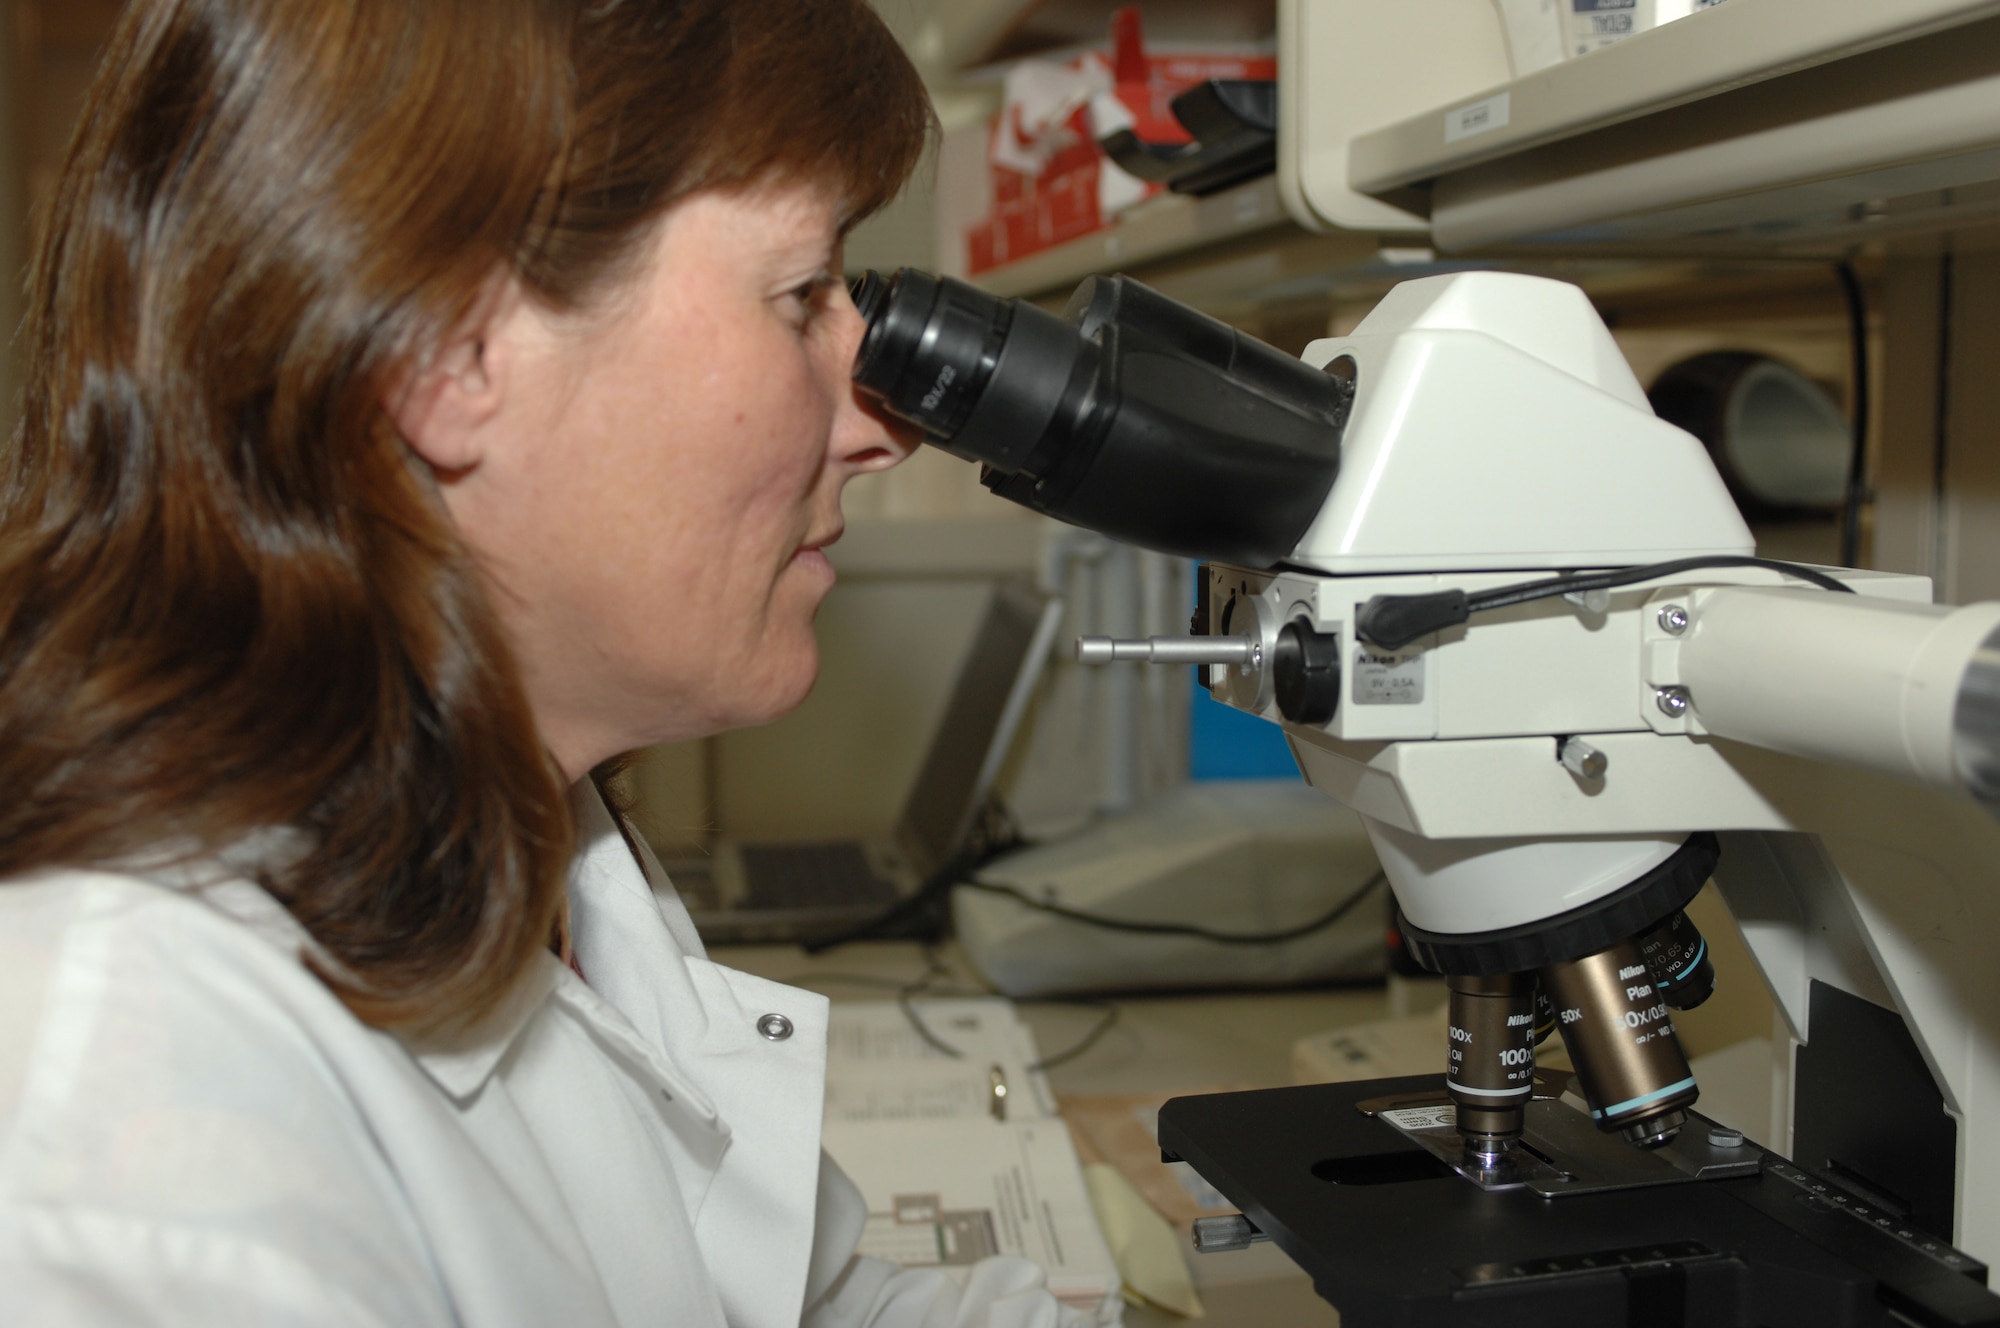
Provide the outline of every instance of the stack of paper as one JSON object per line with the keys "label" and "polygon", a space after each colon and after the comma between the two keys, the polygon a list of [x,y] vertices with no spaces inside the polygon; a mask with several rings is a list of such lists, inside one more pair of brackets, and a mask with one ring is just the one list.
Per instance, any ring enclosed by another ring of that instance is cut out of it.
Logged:
{"label": "stack of paper", "polygon": [[1004,999],[918,1001],[911,1007],[933,1039],[959,1054],[954,1056],[924,1037],[895,1002],[834,1004],[830,1023],[825,1147],[868,1199],[870,1214],[860,1252],[908,1265],[960,1270],[991,1254],[1015,1255],[1041,1264],[1057,1299],[1115,1324],[1120,1310],[1120,1278],[1093,1212],[1072,1144],[1041,1074],[1030,1069],[1038,1057],[1031,1034]]}

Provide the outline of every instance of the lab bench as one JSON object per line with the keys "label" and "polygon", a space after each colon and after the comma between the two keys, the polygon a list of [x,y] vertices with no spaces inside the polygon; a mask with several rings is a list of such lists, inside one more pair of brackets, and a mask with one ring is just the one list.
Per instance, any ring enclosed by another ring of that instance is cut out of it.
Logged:
{"label": "lab bench", "polygon": [[[1384,1018],[1391,1010],[1381,987],[1362,986],[1293,991],[1160,996],[1136,995],[1116,998],[1117,1022],[1085,1052],[1048,1070],[1049,1085],[1061,1096],[1207,1092],[1217,1086],[1274,1087],[1292,1083],[1292,1048],[1299,1039],[1339,1026]],[[952,946],[932,952],[939,973],[916,943],[883,942],[852,945],[814,957],[793,946],[734,946],[715,949],[715,961],[765,978],[819,990],[834,1000],[881,1000],[930,973],[934,989],[963,993],[980,985]],[[1337,1325],[1339,1315],[1315,1294],[1307,1277],[1273,1245],[1261,1244],[1240,1252],[1189,1258],[1207,1313],[1202,1328]],[[1031,1001],[1017,1006],[1044,1056],[1057,1056],[1089,1034],[1103,1017],[1105,1002]],[[1128,1306],[1124,1321],[1133,1328],[1160,1328],[1185,1321],[1149,1308]]]}

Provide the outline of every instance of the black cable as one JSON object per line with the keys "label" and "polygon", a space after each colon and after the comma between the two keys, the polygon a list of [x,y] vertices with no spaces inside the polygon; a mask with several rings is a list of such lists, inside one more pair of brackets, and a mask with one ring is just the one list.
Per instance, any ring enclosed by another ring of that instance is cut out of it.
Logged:
{"label": "black cable", "polygon": [[1571,573],[1474,592],[1457,589],[1415,595],[1377,595],[1365,602],[1356,617],[1355,630],[1362,640],[1384,649],[1397,650],[1435,632],[1467,622],[1471,614],[1559,596],[1617,588],[1704,568],[1756,567],[1779,572],[1830,591],[1853,593],[1843,582],[1809,566],[1745,555],[1708,555],[1591,573]]}
{"label": "black cable", "polygon": [[1095,1006],[1103,1010],[1103,1015],[1087,1034],[1063,1051],[1039,1058],[1027,1068],[1032,1072],[1044,1071],[1066,1063],[1082,1055],[1096,1045],[1119,1021],[1121,1014],[1120,1006],[1108,1001],[1079,1001],[1065,1003],[1086,1006]]}
{"label": "black cable", "polygon": [[1247,934],[1218,932],[1198,925],[1118,919],[1073,908],[1048,900],[1038,900],[1015,886],[974,880],[960,881],[957,886],[1007,897],[1026,907],[1089,926],[1136,934],[1186,936],[1229,945],[1271,945],[1293,940],[1329,926],[1346,916],[1387,878],[1379,870],[1358,889],[1326,913],[1299,925],[1276,932]]}
{"label": "black cable", "polygon": [[1597,573],[1574,574],[1469,593],[1466,601],[1474,613],[1567,594],[1612,589],[1694,570],[1721,567],[1759,567],[1789,575],[1831,591],[1851,593],[1849,586],[1813,567],[1745,555],[1710,555]]}
{"label": "black cable", "polygon": [[1932,534],[1925,560],[1937,574],[1936,580],[1942,582],[1947,566],[1945,539],[1951,523],[1944,518],[1948,510],[1954,396],[1959,390],[1956,364],[1956,306],[1957,300],[1955,240],[1947,233],[1937,268],[1936,345],[1932,354],[1934,362],[1930,483],[1932,508]]}
{"label": "black cable", "polygon": [[1851,567],[1858,565],[1862,510],[1868,498],[1867,449],[1870,406],[1869,383],[1870,368],[1865,293],[1852,263],[1842,260],[1834,269],[1842,288],[1849,319],[1851,363],[1852,444],[1847,485],[1841,518],[1839,556],[1841,565]]}
{"label": "black cable", "polygon": [[909,895],[897,900],[879,912],[830,934],[802,942],[800,947],[806,955],[814,956],[856,941],[884,939],[933,939],[942,934],[941,900],[948,894],[948,887],[957,876],[977,865],[977,856],[961,853]]}
{"label": "black cable", "polygon": [[913,993],[911,989],[907,988],[897,994],[896,1003],[908,1022],[923,1041],[946,1056],[955,1059],[963,1059],[964,1053],[933,1034],[918,1015],[911,1002]]}
{"label": "black cable", "polygon": [[[931,985],[936,978],[949,975],[949,970],[939,963],[934,953],[926,953],[926,972],[915,980],[900,985],[896,1000],[899,1010],[923,1042],[951,1059],[964,1059],[965,1053],[932,1032],[919,1015],[913,1003],[914,996],[935,993]],[[1120,1008],[1110,1001],[1081,1000],[1061,1003],[1100,1009],[1103,1015],[1084,1036],[1061,1051],[1038,1058],[1025,1067],[1031,1073],[1038,1073],[1073,1060],[1086,1052],[1105,1036],[1120,1020]]]}
{"label": "black cable", "polygon": [[849,943],[866,940],[915,938],[928,941],[939,939],[949,927],[946,907],[952,886],[1003,852],[1021,846],[1024,842],[1005,804],[994,795],[977,812],[965,845],[909,895],[894,902],[877,913],[827,935],[804,942],[801,947],[807,955],[817,955]]}

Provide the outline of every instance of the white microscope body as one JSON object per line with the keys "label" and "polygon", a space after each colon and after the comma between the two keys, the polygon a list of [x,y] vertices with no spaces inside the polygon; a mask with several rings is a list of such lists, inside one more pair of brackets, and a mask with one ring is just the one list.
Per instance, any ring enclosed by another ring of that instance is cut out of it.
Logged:
{"label": "white microscope body", "polygon": [[[1933,607],[1926,578],[1823,568],[1855,593],[1845,595],[1760,566],[1703,567],[1590,594],[1545,597],[1481,613],[1392,650],[1369,641],[1363,607],[1376,597],[1483,591],[1573,572],[1753,553],[1752,538],[1698,441],[1660,420],[1581,291],[1546,279],[1476,272],[1400,285],[1349,337],[1313,343],[1303,358],[1357,383],[1333,491],[1282,571],[1209,566],[1208,634],[1246,638],[1243,663],[1206,666],[1215,697],[1281,724],[1307,780],[1363,815],[1408,924],[1439,937],[1524,931],[1612,895],[1667,860],[1693,832],[1720,832],[1718,884],[1767,980],[1791,1042],[1779,1038],[1778,1101],[1789,1104],[1790,1043],[1810,1042],[1814,982],[1901,1014],[1957,1128],[1953,1239],[1976,1258],[2000,1260],[2000,825],[1990,813],[2000,784],[1993,733],[2000,706],[2000,604]],[[1308,632],[1339,668],[1331,717],[1301,723],[1281,711],[1272,668],[1287,624]],[[1770,1145],[1790,1153],[1790,1116],[1781,1108]]]}
{"label": "white microscope body", "polygon": [[[1082,527],[1206,564],[1192,638],[1078,641],[1080,661],[1200,664],[1212,695],[1282,725],[1306,779],[1361,815],[1398,900],[1405,944],[1451,988],[1443,1075],[1182,1097],[1161,1106],[1158,1139],[1243,1209],[1226,1242],[1269,1236],[1353,1324],[1531,1325],[1548,1321],[1756,1325],[2000,1324],[1982,1261],[2000,1257],[2000,732],[2000,604],[1936,608],[1922,578],[1764,562],[1700,442],[1659,420],[1582,292],[1552,280],[1484,272],[1401,285],[1347,338],[1314,343],[1301,362],[1121,276],[1087,278],[1061,315],[908,269],[855,285],[867,326],[854,381],[938,445],[980,464],[995,494]],[[1770,1153],[1693,1111],[1699,1092],[1668,1013],[1700,1003],[1715,975],[1684,907],[1711,877],[1720,885],[1782,1014]],[[1575,1079],[1535,1066],[1535,1041],[1560,1027]]]}

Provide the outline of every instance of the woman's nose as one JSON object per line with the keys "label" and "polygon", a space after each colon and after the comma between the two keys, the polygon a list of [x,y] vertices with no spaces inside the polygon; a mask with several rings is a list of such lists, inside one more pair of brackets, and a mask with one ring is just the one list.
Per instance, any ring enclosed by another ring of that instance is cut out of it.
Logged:
{"label": "woman's nose", "polygon": [[881,471],[899,464],[915,451],[922,441],[921,431],[914,425],[888,414],[877,400],[850,383],[845,386],[846,398],[833,440],[835,456],[856,471]]}

